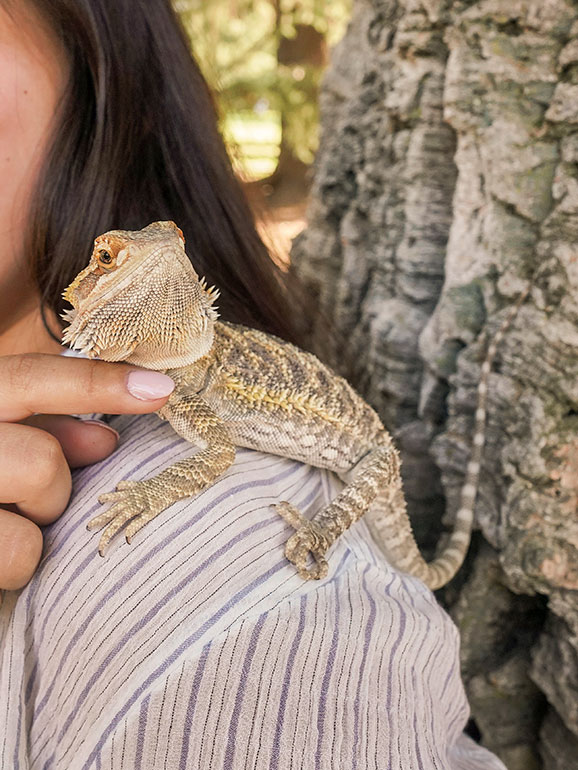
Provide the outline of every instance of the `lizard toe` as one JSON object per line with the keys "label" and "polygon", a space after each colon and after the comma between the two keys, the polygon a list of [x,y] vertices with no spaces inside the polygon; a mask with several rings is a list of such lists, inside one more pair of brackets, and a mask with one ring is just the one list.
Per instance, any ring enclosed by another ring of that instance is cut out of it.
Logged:
{"label": "lizard toe", "polygon": [[116,491],[114,492],[104,493],[99,495],[98,499],[101,504],[121,502],[124,497]]}
{"label": "lizard toe", "polygon": [[[324,578],[328,573],[328,564],[324,555],[327,549],[326,543],[320,541],[319,535],[309,526],[303,526],[286,542],[285,556],[296,568],[301,578],[305,580]],[[314,561],[313,566],[307,566],[310,556]]]}
{"label": "lizard toe", "polygon": [[124,505],[118,504],[111,509],[114,513],[102,534],[99,544],[99,553],[103,556],[107,546],[116,534],[124,525],[128,521],[138,514],[134,509]]}
{"label": "lizard toe", "polygon": [[139,515],[133,519],[127,527],[125,533],[126,542],[130,544],[132,539],[156,514],[149,511],[144,511]]}
{"label": "lizard toe", "polygon": [[297,530],[308,523],[308,521],[298,509],[290,503],[286,501],[281,501],[270,506],[292,527]]}
{"label": "lizard toe", "polygon": [[[117,505],[113,505],[112,507],[93,518],[87,523],[87,527],[88,531],[100,529],[113,520],[114,520],[118,512]],[[98,498],[100,503],[114,502],[114,500],[104,499],[108,495],[102,495]]]}

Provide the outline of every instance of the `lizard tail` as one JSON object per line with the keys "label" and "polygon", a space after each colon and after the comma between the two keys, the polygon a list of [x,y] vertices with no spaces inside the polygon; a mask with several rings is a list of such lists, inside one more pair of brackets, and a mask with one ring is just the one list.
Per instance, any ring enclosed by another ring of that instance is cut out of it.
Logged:
{"label": "lizard tail", "polygon": [[530,290],[530,283],[520,295],[490,342],[482,367],[477,392],[477,403],[471,455],[468,463],[453,530],[441,553],[430,563],[425,562],[419,551],[409,524],[401,483],[379,494],[368,517],[369,526],[384,550],[398,568],[420,578],[433,590],[441,587],[453,578],[463,563],[470,544],[474,518],[474,509],[479,485],[482,456],[486,433],[487,400],[489,376],[499,344],[512,323]]}

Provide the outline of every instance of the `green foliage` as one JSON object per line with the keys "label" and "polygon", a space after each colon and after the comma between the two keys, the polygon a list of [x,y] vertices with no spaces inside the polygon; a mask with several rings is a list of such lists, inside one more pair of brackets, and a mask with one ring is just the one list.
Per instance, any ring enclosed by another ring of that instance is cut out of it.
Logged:
{"label": "green foliage", "polygon": [[[217,95],[222,115],[222,130],[233,145],[237,144],[244,159],[245,170],[253,176],[264,176],[274,170],[281,140],[302,162],[311,163],[317,147],[318,108],[317,101],[319,84],[322,73],[319,65],[297,62],[286,65],[278,62],[279,46],[283,39],[294,39],[299,25],[310,25],[320,32],[331,47],[343,35],[348,18],[351,0],[175,0],[175,6],[181,15],[192,42],[193,50],[206,78]],[[258,156],[259,135],[268,136]],[[270,140],[273,134],[277,135],[277,146]],[[278,129],[282,125],[282,139]]]}
{"label": "green foliage", "polygon": [[266,177],[273,173],[277,165],[281,141],[281,126],[279,113],[271,110],[256,115],[251,109],[240,112],[227,113],[222,120],[222,131],[226,142],[229,147],[229,152],[238,171],[244,176],[254,179]]}
{"label": "green foliage", "polygon": [[311,25],[324,36],[331,47],[341,39],[351,10],[351,0],[278,0],[281,13],[281,34],[286,37],[292,37],[295,33],[295,24]]}

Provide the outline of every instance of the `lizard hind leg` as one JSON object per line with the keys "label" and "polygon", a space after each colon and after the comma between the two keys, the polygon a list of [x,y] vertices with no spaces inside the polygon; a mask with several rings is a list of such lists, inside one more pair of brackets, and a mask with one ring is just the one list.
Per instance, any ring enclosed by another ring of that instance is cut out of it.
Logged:
{"label": "lizard hind leg", "polygon": [[[399,457],[388,434],[384,434],[380,439],[381,443],[370,451],[364,460],[358,472],[337,497],[320,511],[310,520],[306,518],[293,506],[285,501],[273,506],[277,511],[296,531],[286,543],[285,552],[286,558],[295,565],[300,576],[304,579],[322,579],[327,575],[328,567],[325,555],[336,539],[366,512],[380,490],[399,481]],[[306,565],[311,556],[316,564],[310,567]]]}
{"label": "lizard hind leg", "polygon": [[[304,580],[324,578],[328,572],[328,565],[324,555],[330,544],[324,531],[316,522],[306,519],[300,511],[288,502],[282,501],[272,506],[284,520],[298,531],[290,537],[286,544],[285,553],[287,559],[296,566],[299,574]],[[310,553],[316,564],[312,567],[306,567]]]}

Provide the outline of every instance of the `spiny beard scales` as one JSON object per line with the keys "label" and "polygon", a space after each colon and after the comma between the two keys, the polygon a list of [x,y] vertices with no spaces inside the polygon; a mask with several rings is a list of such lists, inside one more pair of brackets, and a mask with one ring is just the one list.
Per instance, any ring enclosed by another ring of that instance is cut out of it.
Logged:
{"label": "spiny beard scales", "polygon": [[156,263],[144,265],[142,270],[135,271],[129,284],[113,286],[99,296],[90,295],[74,310],[65,312],[65,317],[70,323],[63,335],[64,341],[91,358],[98,357],[107,361],[124,361],[155,369],[163,369],[185,366],[197,360],[211,349],[213,338],[213,325],[218,315],[213,304],[219,293],[212,289],[207,289],[204,280],[200,281],[189,262],[186,266],[172,260],[169,270],[165,260],[159,259]]}

